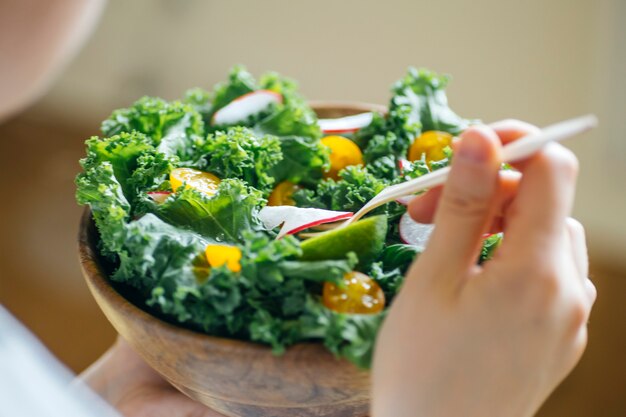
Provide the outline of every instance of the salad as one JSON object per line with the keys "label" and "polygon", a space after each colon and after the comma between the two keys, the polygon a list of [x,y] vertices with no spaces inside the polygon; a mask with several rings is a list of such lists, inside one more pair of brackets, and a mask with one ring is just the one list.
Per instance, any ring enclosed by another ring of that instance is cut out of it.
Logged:
{"label": "salad", "polygon": [[[332,120],[320,120],[300,94],[294,81],[271,72],[256,79],[242,67],[232,68],[227,81],[208,91],[198,88],[187,91],[181,100],[170,101],[145,96],[128,108],[115,110],[101,125],[102,136],[86,140],[86,157],[80,161],[83,171],[76,177],[78,203],[89,206],[100,236],[99,250],[110,270],[110,280],[138,295],[140,305],[161,318],[202,333],[269,344],[277,355],[296,342],[319,341],[335,354],[365,369],[369,366],[377,332],[403,281],[403,274],[424,245],[431,227],[412,222],[402,201],[387,203],[348,227],[334,228],[387,186],[447,166],[453,154],[450,148],[453,138],[473,122],[456,115],[448,106],[445,90],[449,78],[424,69],[412,69],[393,86],[387,114],[373,112]],[[488,259],[502,237],[496,234],[485,238],[480,262]]]}

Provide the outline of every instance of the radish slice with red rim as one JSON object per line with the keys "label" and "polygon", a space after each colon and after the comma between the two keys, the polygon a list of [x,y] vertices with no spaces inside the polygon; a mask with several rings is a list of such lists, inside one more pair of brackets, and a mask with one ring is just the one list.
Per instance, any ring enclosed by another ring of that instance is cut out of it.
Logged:
{"label": "radish slice with red rim", "polygon": [[149,197],[157,203],[161,204],[162,203],[172,194],[172,192],[166,191],[156,191],[152,192],[147,193]]}
{"label": "radish slice with red rim", "polygon": [[325,223],[329,223],[350,218],[354,214],[350,212],[333,211],[313,208],[303,208],[291,206],[267,206],[259,211],[259,218],[267,229],[271,230],[282,224],[281,229],[276,239],[283,237],[288,234],[294,234],[306,229]]}
{"label": "radish slice with red rim", "polygon": [[413,220],[407,212],[401,216],[399,224],[399,231],[400,237],[404,243],[410,244],[420,248],[423,250],[427,244],[434,227],[432,224],[422,224]]}
{"label": "radish slice with red rim", "polygon": [[398,165],[398,169],[400,172],[400,174],[403,174],[405,170],[411,166],[411,162],[406,159],[402,158],[400,160],[399,158],[397,163]]}
{"label": "radish slice with red rim", "polygon": [[354,115],[331,119],[319,119],[318,124],[324,134],[330,134],[353,133],[370,124],[373,117],[373,112],[367,112]]}
{"label": "radish slice with red rim", "polygon": [[217,111],[213,116],[211,122],[212,125],[230,125],[245,121],[250,117],[259,113],[266,109],[272,104],[278,104],[282,103],[283,99],[282,95],[270,90],[258,90],[242,95]]}

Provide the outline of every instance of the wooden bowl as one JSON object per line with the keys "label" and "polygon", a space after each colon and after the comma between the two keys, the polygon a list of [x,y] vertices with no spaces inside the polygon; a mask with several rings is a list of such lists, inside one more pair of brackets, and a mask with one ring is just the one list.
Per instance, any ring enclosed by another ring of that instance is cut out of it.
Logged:
{"label": "wooden bowl", "polygon": [[[85,209],[79,231],[79,250],[81,267],[91,293],[109,321],[147,363],[183,393],[207,406],[228,416],[240,416],[307,417],[312,416],[363,417],[368,413],[370,384],[368,372],[360,370],[346,360],[336,358],[320,343],[301,343],[291,346],[283,356],[275,356],[267,346],[251,342],[210,336],[168,323],[145,311],[144,306],[135,305],[122,296],[108,278],[105,265],[100,258],[97,248],[99,237],[89,209]],[[338,117],[372,110],[385,111],[384,107],[373,105],[325,102],[312,104],[320,117]]]}

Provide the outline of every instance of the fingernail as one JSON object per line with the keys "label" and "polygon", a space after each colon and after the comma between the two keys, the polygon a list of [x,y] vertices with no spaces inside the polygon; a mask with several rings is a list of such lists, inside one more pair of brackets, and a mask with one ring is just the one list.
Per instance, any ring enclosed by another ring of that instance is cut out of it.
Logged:
{"label": "fingernail", "polygon": [[466,135],[461,141],[459,145],[459,149],[455,156],[461,159],[473,162],[484,162],[488,159],[489,155],[489,150],[487,146],[485,146],[485,141],[478,137],[474,135]]}

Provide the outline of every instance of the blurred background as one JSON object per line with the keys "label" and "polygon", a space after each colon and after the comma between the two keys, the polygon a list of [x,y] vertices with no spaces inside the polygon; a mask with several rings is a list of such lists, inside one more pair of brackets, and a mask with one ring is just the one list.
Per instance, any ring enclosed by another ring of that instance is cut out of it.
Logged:
{"label": "blurred background", "polygon": [[591,318],[589,348],[579,366],[542,408],[541,416],[626,416],[626,300],[626,137],[626,0],[477,0],[471,1],[426,0],[290,1],[110,0],[94,34],[45,97],[13,119],[0,124],[0,175],[7,187],[0,206],[0,301],[38,336],[65,364],[79,373],[112,343],[115,333],[101,313],[84,285],[77,258],[76,235],[81,208],[75,204],[73,182],[86,138],[98,133],[99,123],[115,108],[127,106],[144,94],[178,99],[189,86],[209,87],[225,78],[230,67],[241,62],[256,74],[273,69],[299,81],[303,95],[311,99],[362,101],[386,104],[390,85],[403,75],[408,65],[421,66],[454,75],[448,93],[452,107],[462,116],[491,121],[512,117],[542,125],[592,111],[600,117],[600,128],[567,144],[580,158],[581,170],[575,214],[587,228],[592,274],[600,295]]}

